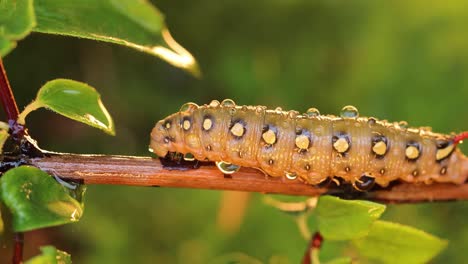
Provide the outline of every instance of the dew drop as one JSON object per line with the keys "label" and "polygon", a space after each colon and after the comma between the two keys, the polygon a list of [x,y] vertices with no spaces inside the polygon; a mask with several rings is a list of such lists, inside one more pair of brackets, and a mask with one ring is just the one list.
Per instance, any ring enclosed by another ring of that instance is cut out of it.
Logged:
{"label": "dew drop", "polygon": [[400,128],[404,129],[408,128],[408,123],[405,121],[402,121],[398,122],[398,124]]}
{"label": "dew drop", "polygon": [[232,174],[236,172],[240,169],[240,166],[225,162],[223,161],[219,161],[221,162],[216,162],[216,165],[221,172],[225,174]]}
{"label": "dew drop", "polygon": [[320,113],[318,109],[316,108],[310,108],[306,111],[305,115],[308,117],[315,117],[320,115]]}
{"label": "dew drop", "polygon": [[79,182],[78,182],[71,180],[65,180],[55,175],[53,175],[56,181],[63,186],[67,190],[68,194],[80,203],[83,202],[83,199],[86,192],[87,186]]}
{"label": "dew drop", "polygon": [[195,159],[194,155],[190,153],[185,153],[183,159],[186,161],[194,161]]}
{"label": "dew drop", "polygon": [[227,107],[232,107],[236,106],[235,102],[233,100],[229,99],[226,99],[222,101],[221,104],[222,106]]}
{"label": "dew drop", "polygon": [[288,112],[288,118],[289,118],[293,119],[297,117],[297,115],[298,115],[300,114],[296,111],[292,110]]}
{"label": "dew drop", "polygon": [[263,106],[256,106],[256,108],[255,109],[257,113],[261,113],[265,111],[265,107]]}
{"label": "dew drop", "polygon": [[196,104],[192,102],[188,102],[190,103],[187,103],[181,106],[180,110],[178,111],[183,112],[190,112],[198,108],[199,106]]}
{"label": "dew drop", "polygon": [[295,180],[297,178],[297,174],[288,172],[286,172],[286,178],[290,180]]}
{"label": "dew drop", "polygon": [[344,118],[357,118],[359,115],[359,113],[356,107],[350,105],[346,105],[348,106],[343,107],[340,113],[340,116]]}
{"label": "dew drop", "polygon": [[209,105],[209,106],[214,107],[216,107],[220,105],[220,102],[217,100],[212,100]]}
{"label": "dew drop", "polygon": [[367,122],[368,122],[369,125],[375,125],[377,123],[377,119],[373,117],[369,117]]}

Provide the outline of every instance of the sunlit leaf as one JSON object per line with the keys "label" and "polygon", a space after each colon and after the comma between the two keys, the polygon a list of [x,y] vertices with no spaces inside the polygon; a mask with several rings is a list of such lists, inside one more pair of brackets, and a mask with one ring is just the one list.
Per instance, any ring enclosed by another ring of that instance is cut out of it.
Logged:
{"label": "sunlit leaf", "polygon": [[191,54],[177,43],[171,36],[165,25],[163,16],[158,9],[147,1],[129,0],[86,0],[74,1],[52,0],[36,0],[34,4],[38,23],[34,31],[53,34],[65,35],[109,42],[127,46],[159,57],[176,66],[198,75],[198,67],[195,60]]}
{"label": "sunlit leaf", "polygon": [[377,220],[373,223],[368,236],[353,241],[354,245],[359,249],[359,254],[373,260],[379,261],[383,263],[426,263],[431,259],[442,251],[447,245],[447,241],[436,237],[425,232],[411,227],[395,223]]}
{"label": "sunlit leaf", "polygon": [[19,122],[24,124],[27,115],[32,111],[41,107],[45,107],[71,119],[79,121],[91,126],[98,128],[111,135],[115,135],[113,120],[102,102],[99,94],[94,88],[83,83],[75,81],[63,79],[56,79],[45,84],[39,91],[35,100],[29,105],[25,109],[20,115]]}
{"label": "sunlit leaf", "polygon": [[353,200],[345,200],[331,196],[321,196],[319,200],[315,211],[317,216],[318,228],[320,232],[326,240],[347,240],[365,236],[368,232],[373,222],[378,219],[385,210],[385,205],[380,204],[367,201]]}
{"label": "sunlit leaf", "polygon": [[70,264],[72,263],[70,254],[67,253],[63,251],[59,250],[52,246],[43,246],[45,247],[41,247],[41,254],[32,258],[32,259],[28,260],[25,264]]}
{"label": "sunlit leaf", "polygon": [[32,166],[23,166],[7,171],[0,179],[0,194],[1,198],[12,213],[13,227],[15,231],[26,231],[34,229],[64,224],[78,221],[83,213],[83,205],[79,202],[70,196],[68,191],[48,174]]}
{"label": "sunlit leaf", "polygon": [[23,0],[19,1],[15,0],[0,0],[0,57],[4,56],[17,45],[15,42],[25,37],[35,25],[35,17],[33,9],[33,0]]}

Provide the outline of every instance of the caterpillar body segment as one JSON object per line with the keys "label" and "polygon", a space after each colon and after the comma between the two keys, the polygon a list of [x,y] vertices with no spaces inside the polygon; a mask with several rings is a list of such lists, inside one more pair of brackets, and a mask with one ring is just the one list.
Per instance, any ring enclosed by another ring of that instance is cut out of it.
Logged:
{"label": "caterpillar body segment", "polygon": [[231,100],[227,99],[222,102],[214,101],[207,105],[199,106],[192,103],[185,104],[180,111],[158,122],[151,133],[150,148],[159,156],[164,157],[168,152],[191,153],[196,159],[230,163],[241,166],[258,168],[273,177],[285,176],[292,178],[298,177],[313,186],[337,176],[362,191],[371,187],[374,182],[383,187],[395,180],[430,183],[437,182],[464,183],[468,175],[468,159],[455,147],[454,136],[434,133],[428,128],[407,128],[404,123],[392,123],[370,117],[359,117],[357,110],[350,106],[345,107],[339,117],[330,115],[320,115],[316,109],[310,109],[303,115],[295,111],[269,110],[262,106],[238,106]]}

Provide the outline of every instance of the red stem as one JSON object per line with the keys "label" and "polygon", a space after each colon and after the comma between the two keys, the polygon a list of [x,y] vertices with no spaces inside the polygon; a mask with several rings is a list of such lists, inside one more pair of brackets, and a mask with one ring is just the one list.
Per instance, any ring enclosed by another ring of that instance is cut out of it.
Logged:
{"label": "red stem", "polygon": [[4,109],[7,115],[8,120],[11,127],[12,122],[16,122],[17,118],[18,118],[19,112],[14,96],[7,77],[6,72],[3,65],[2,59],[0,57],[0,98]]}
{"label": "red stem", "polygon": [[463,140],[468,138],[468,131],[464,131],[466,132],[463,132],[455,136],[453,140],[455,145],[456,145],[462,142]]}
{"label": "red stem", "polygon": [[311,254],[312,250],[319,250],[321,247],[323,240],[323,238],[319,232],[315,232],[312,237],[309,243],[303,258],[302,263],[303,264],[313,264],[311,261]]}
{"label": "red stem", "polygon": [[15,264],[21,264],[23,261],[23,250],[24,238],[24,234],[22,233],[15,233],[15,238],[14,251],[12,263]]}
{"label": "red stem", "polygon": [[[16,138],[21,138],[24,134],[24,127],[16,123],[19,113],[19,112],[14,96],[5,71],[2,59],[0,57],[0,99],[3,107],[7,116],[9,126],[11,130],[12,135]],[[24,237],[23,233],[15,233],[14,244],[14,252],[12,262],[14,264],[19,264],[23,262],[23,247]]]}

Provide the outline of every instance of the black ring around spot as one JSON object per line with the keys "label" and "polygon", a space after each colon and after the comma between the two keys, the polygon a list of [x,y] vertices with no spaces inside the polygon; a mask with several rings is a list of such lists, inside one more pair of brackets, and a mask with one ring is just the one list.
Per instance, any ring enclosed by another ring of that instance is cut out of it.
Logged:
{"label": "black ring around spot", "polygon": [[[201,125],[202,129],[201,130],[205,132],[208,132],[214,128],[215,126],[214,118],[209,114],[207,114],[203,116]],[[212,123],[210,129],[206,130],[205,130],[203,126],[206,119],[212,120],[211,121]]]}
{"label": "black ring around spot", "polygon": [[[180,125],[184,131],[188,131],[192,129],[193,124],[192,123],[192,118],[190,116],[186,116],[184,117],[183,117],[180,123]],[[184,123],[185,121],[189,121],[190,125],[189,129],[185,129],[184,127]]]}
{"label": "black ring around spot", "polygon": [[[246,133],[247,131],[246,122],[244,120],[240,119],[231,119],[229,126],[229,134],[234,137],[234,138],[238,140],[242,138]],[[242,125],[244,130],[243,129],[243,134],[240,136],[233,135],[231,131],[232,127],[238,123]]]}
{"label": "black ring around spot", "polygon": [[351,143],[350,136],[345,132],[341,132],[343,131],[335,133],[335,134],[332,138],[332,146],[335,151],[337,150],[333,147],[333,146],[335,142],[342,138],[343,138],[347,141],[348,145],[348,146],[347,150],[343,152],[339,152],[339,153],[344,155],[348,153],[351,148]]}
{"label": "black ring around spot", "polygon": [[[390,144],[389,146],[388,141],[387,137],[386,137],[382,135],[377,135],[372,137],[372,146],[371,150],[376,156],[376,158],[381,159],[383,159],[386,154],[387,154],[389,149],[390,149]],[[383,155],[379,155],[373,152],[372,149],[378,142],[384,142],[386,146],[386,149],[384,154]]]}
{"label": "black ring around spot", "polygon": [[405,153],[405,156],[406,160],[414,162],[415,161],[421,156],[422,150],[421,146],[418,142],[414,141],[410,141],[406,143],[405,151],[406,153],[406,149],[411,146],[416,147],[418,150],[418,156],[416,158],[412,159],[407,158]]}
{"label": "black ring around spot", "polygon": [[[309,140],[309,145],[307,149],[302,149],[301,148],[300,153],[306,153],[308,149],[310,149],[311,148],[313,144],[312,135],[310,131],[305,129],[297,129],[296,127],[296,137],[301,135],[305,135]],[[295,142],[294,143],[295,145]]]}
{"label": "black ring around spot", "polygon": [[[436,142],[436,146],[437,150],[440,150],[445,148],[453,144],[453,141],[445,140],[437,140]],[[437,163],[438,161],[439,163],[448,158],[451,156],[455,149],[454,147],[451,152],[443,158],[439,160],[436,159]]]}
{"label": "black ring around spot", "polygon": [[[266,144],[265,147],[270,147],[277,143],[278,141],[278,130],[276,126],[269,124],[267,124],[263,126],[261,136],[264,143]],[[270,130],[274,132],[275,138],[275,142],[273,144],[269,144],[265,142],[263,138],[263,134],[268,131],[269,130]]]}

